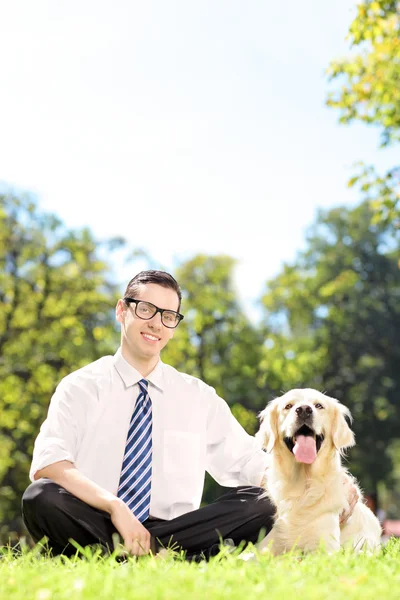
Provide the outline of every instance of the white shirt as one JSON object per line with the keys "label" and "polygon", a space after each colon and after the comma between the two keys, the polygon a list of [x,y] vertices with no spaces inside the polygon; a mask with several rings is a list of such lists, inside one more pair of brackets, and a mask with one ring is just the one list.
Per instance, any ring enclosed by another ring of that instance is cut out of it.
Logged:
{"label": "white shirt", "polygon": [[[197,378],[179,372],[160,361],[151,374],[146,378],[149,382],[149,394],[152,401],[153,433],[152,481],[150,515],[168,520],[198,508],[201,501],[206,469],[222,486],[254,485],[259,486],[267,465],[267,456],[234,418],[226,402],[216,394],[215,390]],[[115,495],[117,491],[129,425],[139,391],[138,381],[142,378],[141,374],[128,364],[119,350],[114,356],[106,356],[70,374],[60,382],[51,400],[47,417],[35,442],[30,477],[32,482],[37,471],[53,463],[64,460],[74,463],[77,469],[91,480]]]}

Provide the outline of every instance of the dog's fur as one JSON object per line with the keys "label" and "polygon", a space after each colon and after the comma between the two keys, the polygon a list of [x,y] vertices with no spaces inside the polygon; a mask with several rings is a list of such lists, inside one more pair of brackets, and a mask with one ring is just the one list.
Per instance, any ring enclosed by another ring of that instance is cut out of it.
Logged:
{"label": "dog's fur", "polygon": [[[338,550],[342,546],[350,545],[357,551],[364,549],[372,550],[380,546],[381,528],[378,520],[362,500],[362,494],[358,487],[359,499],[351,516],[343,526],[339,527],[339,517],[343,510],[348,508],[347,492],[350,481],[356,486],[355,481],[345,470],[341,464],[341,455],[345,449],[355,445],[354,435],[346,421],[351,419],[349,410],[335,399],[312,389],[295,389],[270,402],[262,413],[260,429],[256,436],[264,448],[271,456],[271,464],[267,472],[265,486],[266,492],[277,508],[275,524],[271,531],[258,546],[259,550],[269,549],[273,554],[281,554],[295,547],[307,551],[315,550],[321,543],[330,552]],[[297,461],[292,447],[299,429],[306,436],[313,436],[317,441],[317,456],[310,465]]]}

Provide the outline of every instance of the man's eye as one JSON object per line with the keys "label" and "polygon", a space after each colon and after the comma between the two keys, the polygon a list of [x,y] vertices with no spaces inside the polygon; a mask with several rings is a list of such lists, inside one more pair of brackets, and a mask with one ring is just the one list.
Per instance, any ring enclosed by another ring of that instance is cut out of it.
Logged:
{"label": "man's eye", "polygon": [[322,404],[318,403],[314,405],[316,406],[315,407],[318,409],[324,409],[324,406]]}
{"label": "man's eye", "polygon": [[293,405],[289,403],[289,405],[288,403],[285,407],[285,410],[289,410],[291,409]]}

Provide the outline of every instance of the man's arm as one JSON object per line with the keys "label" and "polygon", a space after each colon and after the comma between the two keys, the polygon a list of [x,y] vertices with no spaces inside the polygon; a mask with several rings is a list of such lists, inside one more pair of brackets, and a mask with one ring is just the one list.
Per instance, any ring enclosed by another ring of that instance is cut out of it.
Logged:
{"label": "man's arm", "polygon": [[81,385],[69,376],[60,382],[51,400],[47,418],[43,424],[35,443],[30,475],[32,481],[42,478],[49,478],[75,496],[87,504],[110,514],[112,522],[121,536],[128,551],[136,555],[147,554],[150,546],[150,534],[135,517],[124,502],[83,475],[75,466],[74,462],[81,442],[82,432],[85,428],[88,408],[93,401],[94,393],[90,387]]}
{"label": "man's arm", "polygon": [[260,486],[263,477],[270,462],[269,456],[264,452],[254,437],[248,434],[233,415],[227,403],[217,395],[214,389],[207,387],[205,391],[205,400],[208,404],[207,433],[207,470],[219,484],[228,487],[234,487],[242,485]]}
{"label": "man's arm", "polygon": [[132,554],[137,556],[148,554],[150,550],[150,534],[133,514],[129,508],[122,500],[93,482],[84,475],[69,461],[60,461],[47,466],[37,471],[34,476],[35,480],[47,477],[87,504],[110,514],[111,520],[123,539],[125,548]]}

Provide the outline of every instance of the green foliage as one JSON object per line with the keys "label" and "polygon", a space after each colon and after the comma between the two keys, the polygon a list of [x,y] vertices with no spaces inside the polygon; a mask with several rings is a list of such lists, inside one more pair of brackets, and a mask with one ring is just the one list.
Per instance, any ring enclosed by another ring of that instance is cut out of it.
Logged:
{"label": "green foliage", "polygon": [[67,231],[56,217],[40,213],[35,203],[29,198],[1,195],[0,200],[0,410],[1,419],[0,440],[0,522],[9,524],[11,528],[20,529],[20,497],[28,482],[27,475],[31,458],[33,442],[46,415],[50,398],[59,380],[70,372],[105,354],[114,353],[118,338],[113,318],[113,300],[116,295],[115,287],[106,281],[108,266],[98,257],[98,245],[88,230]]}
{"label": "green foliage", "polygon": [[256,413],[253,411],[248,409],[239,403],[235,403],[231,408],[232,413],[245,430],[251,435],[255,435],[259,427],[259,422]]}
{"label": "green foliage", "polygon": [[341,113],[340,122],[347,123],[355,119],[370,124],[375,124],[382,128],[382,143],[385,145],[400,141],[400,88],[399,83],[400,61],[400,9],[398,2],[383,0],[366,0],[357,6],[357,15],[351,25],[348,37],[354,51],[348,58],[332,62],[328,70],[330,77],[339,81],[340,87],[329,94],[328,105],[340,109]]}
{"label": "green foliage", "polygon": [[[400,141],[400,4],[395,0],[365,0],[357,6],[357,15],[351,24],[348,37],[353,50],[349,57],[332,62],[328,70],[329,78],[337,83],[337,87],[328,96],[328,105],[341,111],[340,122],[347,123],[357,120],[380,128],[382,146],[394,145]],[[373,167],[361,165],[361,171],[349,181],[349,185],[359,184],[366,198],[372,200],[378,218],[395,222],[396,226],[400,228],[400,175],[399,166],[389,170],[385,176],[378,176]]]}
{"label": "green foliage", "polygon": [[295,264],[285,267],[282,274],[269,283],[263,302],[266,309],[266,322],[286,349],[286,358],[278,353],[276,360],[280,360],[278,372],[284,368],[287,387],[314,387],[325,390],[351,408],[355,419],[354,428],[357,435],[357,446],[351,453],[351,467],[367,490],[375,491],[379,482],[389,479],[393,466],[389,443],[397,438],[400,427],[400,373],[398,367],[400,363],[400,279],[398,265],[399,246],[395,239],[393,225],[382,222],[371,223],[372,212],[367,202],[352,210],[339,208],[320,213],[318,220],[309,233],[307,250],[299,255]]}
{"label": "green foliage", "polygon": [[376,223],[381,220],[388,224],[392,224],[398,234],[400,230],[400,167],[390,170],[383,176],[379,176],[374,167],[365,165],[360,162],[358,172],[348,182],[349,187],[358,186],[364,199],[369,201],[374,213],[371,222]]}

